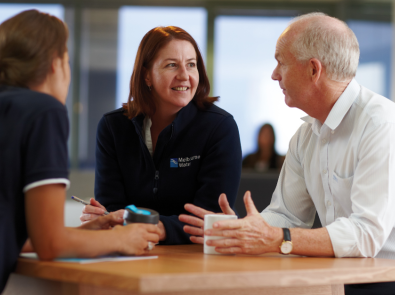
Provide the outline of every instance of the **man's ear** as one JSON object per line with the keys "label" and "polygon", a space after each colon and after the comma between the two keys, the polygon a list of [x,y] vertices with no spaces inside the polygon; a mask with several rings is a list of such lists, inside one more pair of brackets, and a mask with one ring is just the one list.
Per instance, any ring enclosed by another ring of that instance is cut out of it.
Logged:
{"label": "man's ear", "polygon": [[309,60],[309,66],[310,76],[312,80],[312,82],[317,83],[322,73],[323,69],[322,62],[315,58],[313,58]]}
{"label": "man's ear", "polygon": [[144,78],[146,82],[147,86],[151,86],[152,85],[150,73],[144,66],[143,70]]}

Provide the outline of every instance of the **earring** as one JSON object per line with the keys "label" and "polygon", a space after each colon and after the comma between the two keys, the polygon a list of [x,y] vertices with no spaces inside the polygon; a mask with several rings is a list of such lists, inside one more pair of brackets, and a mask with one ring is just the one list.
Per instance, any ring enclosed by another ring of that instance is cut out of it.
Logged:
{"label": "earring", "polygon": [[151,91],[151,86],[149,84],[148,87],[149,91]]}

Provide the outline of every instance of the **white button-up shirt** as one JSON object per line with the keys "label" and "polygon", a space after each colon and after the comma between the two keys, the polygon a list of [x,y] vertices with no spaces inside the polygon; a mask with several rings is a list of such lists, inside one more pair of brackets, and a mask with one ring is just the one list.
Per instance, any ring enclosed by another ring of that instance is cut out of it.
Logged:
{"label": "white button-up shirt", "polygon": [[311,228],[317,210],[322,225],[327,228],[336,257],[378,257],[395,259],[395,103],[359,85],[356,81],[352,80],[334,106],[323,124],[311,117],[302,118],[305,122],[291,139],[289,148],[271,203],[261,214],[268,223],[274,226]]}

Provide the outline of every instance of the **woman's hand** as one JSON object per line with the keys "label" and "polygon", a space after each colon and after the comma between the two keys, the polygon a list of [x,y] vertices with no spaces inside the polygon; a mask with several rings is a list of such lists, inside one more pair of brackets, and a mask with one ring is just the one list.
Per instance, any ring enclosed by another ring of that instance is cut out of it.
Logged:
{"label": "woman's hand", "polygon": [[119,252],[125,255],[139,255],[146,254],[150,251],[148,249],[149,243],[151,243],[150,250],[154,248],[155,244],[158,243],[161,232],[158,226],[151,224],[147,224],[135,223],[124,226],[116,226],[112,229],[117,233],[118,238],[116,242],[118,243]]}
{"label": "woman's hand", "polygon": [[[207,214],[216,214],[212,212],[199,207],[192,204],[186,204],[184,207],[187,211],[196,216],[194,216],[183,214],[179,215],[179,220],[190,225],[184,225],[184,231],[189,234],[191,234],[190,240],[194,243],[203,244],[204,240],[204,216]],[[219,198],[219,204],[223,213],[217,213],[220,214],[235,215],[235,213],[230,206],[225,194],[221,194]]]}
{"label": "woman's hand", "polygon": [[[88,205],[84,206],[82,213],[80,217],[81,223],[84,224],[84,223],[95,219],[99,217],[104,215],[106,208],[99,203],[99,202],[92,198],[90,200],[90,205]],[[117,217],[123,218],[124,210],[125,209],[123,209],[110,213],[112,214],[116,214]]]}
{"label": "woman's hand", "polygon": [[84,222],[82,225],[77,228],[83,229],[96,230],[108,229],[113,227],[117,225],[123,225],[123,217],[116,213],[119,211],[117,211],[104,216],[100,216],[89,221]]}
{"label": "woman's hand", "polygon": [[[117,240],[121,242],[119,244],[118,242],[119,252],[123,254],[129,255],[133,254],[138,255],[145,254],[154,248],[155,244],[159,241],[160,236],[164,234],[159,225],[157,226],[150,224],[146,224],[136,223],[123,226],[123,218],[114,212],[104,216],[100,216],[84,223],[78,228],[83,229],[96,230],[113,229],[117,235]],[[149,243],[151,244],[149,249]],[[122,211],[120,210],[116,212]],[[161,223],[163,228],[163,224]]]}
{"label": "woman's hand", "polygon": [[158,224],[159,225],[157,225],[160,231],[159,241],[160,239],[160,241],[164,241],[166,238],[166,231],[164,226],[162,222],[160,220]]}

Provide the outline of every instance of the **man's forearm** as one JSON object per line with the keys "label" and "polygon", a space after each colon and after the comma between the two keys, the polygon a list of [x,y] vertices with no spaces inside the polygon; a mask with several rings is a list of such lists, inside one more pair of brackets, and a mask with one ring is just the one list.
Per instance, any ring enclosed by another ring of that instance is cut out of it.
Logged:
{"label": "man's forearm", "polygon": [[329,234],[326,228],[324,226],[323,228],[313,229],[291,228],[291,238],[293,246],[292,254],[307,256],[318,256],[333,257],[335,256]]}

